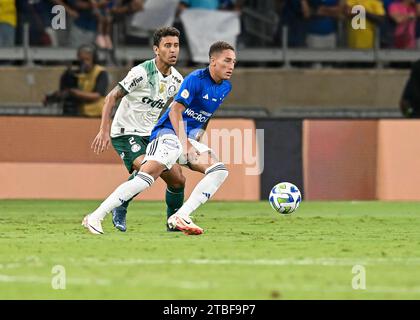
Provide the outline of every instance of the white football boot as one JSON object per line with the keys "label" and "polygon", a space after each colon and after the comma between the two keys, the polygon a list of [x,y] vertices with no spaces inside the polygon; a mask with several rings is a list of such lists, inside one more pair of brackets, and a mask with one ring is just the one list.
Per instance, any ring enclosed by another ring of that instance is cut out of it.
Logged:
{"label": "white football boot", "polygon": [[104,233],[102,228],[101,221],[98,219],[94,219],[90,216],[92,215],[89,215],[85,216],[82,222],[82,225],[86,228],[93,234],[99,235]]}
{"label": "white football boot", "polygon": [[180,215],[174,214],[168,219],[168,226],[173,229],[177,229],[183,232],[184,234],[189,235],[199,235],[204,233],[204,230],[200,227],[193,223],[193,222],[189,217],[187,218],[181,217]]}

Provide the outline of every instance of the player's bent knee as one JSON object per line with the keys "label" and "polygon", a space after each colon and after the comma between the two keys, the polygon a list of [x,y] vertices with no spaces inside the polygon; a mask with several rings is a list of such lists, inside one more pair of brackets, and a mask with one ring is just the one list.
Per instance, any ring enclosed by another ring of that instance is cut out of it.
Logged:
{"label": "player's bent knee", "polygon": [[124,201],[128,201],[136,195],[152,185],[154,182],[154,178],[148,174],[143,172],[139,172],[134,178],[124,183],[117,188],[119,195],[119,199]]}
{"label": "player's bent knee", "polygon": [[140,171],[142,165],[144,161],[145,155],[141,155],[135,159],[134,160],[132,164],[132,169],[136,171]]}
{"label": "player's bent knee", "polygon": [[181,175],[178,178],[177,176],[178,180],[176,182],[177,188],[184,188],[185,186],[186,180],[185,176]]}
{"label": "player's bent knee", "polygon": [[186,178],[182,175],[175,177],[168,185],[169,187],[178,189],[185,188],[185,186]]}

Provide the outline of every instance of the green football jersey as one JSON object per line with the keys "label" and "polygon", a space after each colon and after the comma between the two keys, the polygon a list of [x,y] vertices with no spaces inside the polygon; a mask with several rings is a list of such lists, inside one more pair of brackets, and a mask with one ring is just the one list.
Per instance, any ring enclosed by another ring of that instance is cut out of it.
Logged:
{"label": "green football jersey", "polygon": [[114,117],[111,128],[111,137],[117,137],[123,135],[130,135],[149,136],[158,119],[163,107],[166,105],[167,101],[177,93],[183,80],[182,75],[173,67],[171,67],[171,74],[165,77],[156,67],[155,58],[144,62],[132,68],[127,75],[119,84],[127,93],[122,99]]}

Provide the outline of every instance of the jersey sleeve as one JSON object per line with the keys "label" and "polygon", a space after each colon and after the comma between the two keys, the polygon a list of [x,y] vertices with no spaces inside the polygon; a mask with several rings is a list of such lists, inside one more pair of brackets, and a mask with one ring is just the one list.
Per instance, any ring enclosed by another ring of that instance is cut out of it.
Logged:
{"label": "jersey sleeve", "polygon": [[146,71],[143,67],[139,66],[136,66],[131,69],[123,80],[120,81],[119,84],[127,93],[130,93],[139,88],[140,88],[144,87],[147,82],[147,75]]}
{"label": "jersey sleeve", "polygon": [[186,107],[189,107],[196,94],[198,94],[198,80],[195,76],[191,75],[188,75],[183,81],[176,96],[175,97],[175,101],[182,104]]}

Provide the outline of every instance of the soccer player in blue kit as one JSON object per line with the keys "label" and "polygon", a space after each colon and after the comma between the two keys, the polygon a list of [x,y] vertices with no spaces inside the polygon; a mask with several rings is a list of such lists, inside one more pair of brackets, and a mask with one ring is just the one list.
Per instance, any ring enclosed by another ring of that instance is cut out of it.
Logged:
{"label": "soccer player in blue kit", "polygon": [[122,184],[92,213],[85,217],[82,224],[93,234],[103,234],[101,222],[108,212],[150,187],[157,178],[165,171],[171,171],[172,166],[177,162],[188,166],[191,170],[203,173],[204,177],[196,186],[188,199],[178,211],[168,219],[168,227],[182,231],[188,235],[198,235],[203,233],[203,229],[195,224],[190,218],[190,214],[212,197],[228,176],[228,172],[224,164],[219,161],[211,149],[198,141],[203,133],[202,129],[230,92],[232,87],[230,81],[236,62],[235,50],[231,45],[223,41],[218,41],[211,45],[209,52],[210,63],[207,68],[194,71],[185,78],[174,101],[155,126],[152,131],[143,164],[135,178]]}

